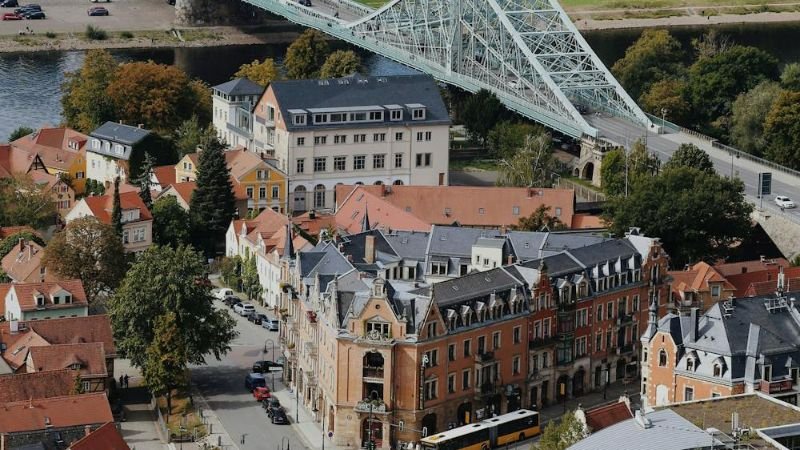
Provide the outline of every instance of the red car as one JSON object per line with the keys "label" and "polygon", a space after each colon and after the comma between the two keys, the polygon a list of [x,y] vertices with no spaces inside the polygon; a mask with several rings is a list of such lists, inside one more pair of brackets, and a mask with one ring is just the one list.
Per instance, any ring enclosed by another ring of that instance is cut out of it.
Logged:
{"label": "red car", "polygon": [[2,15],[2,20],[20,20],[24,19],[20,15],[13,13],[6,13]]}
{"label": "red car", "polygon": [[269,388],[265,387],[257,387],[253,390],[253,394],[254,398],[258,401],[262,401],[267,399],[271,397],[271,396]]}

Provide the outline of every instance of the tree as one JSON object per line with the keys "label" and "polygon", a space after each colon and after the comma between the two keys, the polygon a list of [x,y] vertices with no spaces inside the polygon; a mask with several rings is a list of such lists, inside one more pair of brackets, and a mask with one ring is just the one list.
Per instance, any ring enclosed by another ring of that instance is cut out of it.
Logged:
{"label": "tree", "polygon": [[800,92],[790,91],[784,91],[777,97],[766,117],[764,128],[765,139],[767,143],[766,158],[776,163],[800,170],[800,120]]}
{"label": "tree", "polygon": [[61,100],[63,115],[66,125],[84,133],[88,133],[106,121],[115,119],[115,113],[111,100],[106,93],[107,88],[116,79],[117,64],[109,52],[105,50],[89,50],[80,69],[74,72],[65,73],[65,81],[61,87],[63,95]]}
{"label": "tree", "polygon": [[320,78],[336,78],[348,76],[357,72],[362,64],[359,57],[353,50],[338,50],[328,55],[322,67],[320,73]]}
{"label": "tree", "polygon": [[686,83],[683,79],[669,78],[653,83],[650,87],[640,98],[640,104],[646,111],[658,117],[662,117],[662,110],[666,110],[666,114],[663,115],[666,120],[678,123],[682,123],[689,117],[691,108],[684,96],[686,87]]}
{"label": "tree", "polygon": [[626,51],[625,56],[614,64],[612,68],[612,73],[625,88],[632,98],[636,99],[649,90],[651,85],[664,79],[680,77],[685,71],[683,64],[684,52],[680,43],[665,30],[646,29],[641,35]]}
{"label": "tree", "polygon": [[234,78],[246,78],[253,82],[262,86],[266,87],[273,81],[279,79],[279,73],[278,68],[273,59],[269,58],[265,58],[262,62],[257,59],[250,63],[246,63],[240,66],[238,71],[234,74]]}
{"label": "tree", "polygon": [[244,262],[241,278],[243,292],[247,295],[249,300],[255,300],[259,298],[263,289],[259,280],[255,255],[250,255]]}
{"label": "tree", "polygon": [[777,60],[767,53],[754,47],[737,46],[713,56],[699,59],[690,67],[687,88],[687,95],[696,117],[700,122],[707,125],[721,117],[729,116],[733,102],[740,93],[746,92],[765,80],[771,80],[777,78]]}
{"label": "tree", "polygon": [[87,196],[94,195],[104,195],[105,191],[105,185],[99,181],[91,179],[87,179],[85,185],[84,191]]}
{"label": "tree", "polygon": [[8,138],[8,142],[12,142],[18,139],[28,135],[34,132],[35,130],[29,127],[21,126],[11,132]]}
{"label": "tree", "polygon": [[320,31],[313,29],[308,29],[302,34],[288,47],[284,61],[284,66],[288,78],[293,79],[304,79],[317,77],[328,53],[329,49],[326,38]]}
{"label": "tree", "polygon": [[80,372],[76,370],[73,376],[73,385],[70,391],[70,395],[79,395],[84,393],[84,389],[82,380],[80,374]]}
{"label": "tree", "polygon": [[242,267],[242,261],[240,255],[235,255],[237,256],[223,258],[220,265],[220,271],[222,280],[227,286],[238,290],[242,279],[240,278]]}
{"label": "tree", "polygon": [[497,186],[530,187],[550,187],[552,183],[552,175],[555,171],[555,159],[552,154],[552,141],[549,134],[528,137],[524,147],[512,156],[499,162],[499,174],[497,182]]}
{"label": "tree", "polygon": [[646,177],[637,182],[636,188],[627,196],[613,196],[607,201],[605,219],[610,225],[610,231],[620,237],[631,227],[639,227],[646,235],[660,238],[671,259],[673,268],[700,260],[715,261],[725,256],[731,247],[747,237],[751,228],[752,205],[744,199],[744,184],[738,179],[734,179],[688,167],[676,167],[665,170],[657,176]]}
{"label": "tree", "polygon": [[215,137],[211,137],[204,145],[198,161],[196,187],[190,202],[190,217],[197,247],[203,250],[207,257],[215,256],[217,244],[224,241],[224,235],[236,211],[233,187],[230,178],[230,172],[223,153],[223,146]]}
{"label": "tree", "polygon": [[118,119],[130,124],[141,124],[146,128],[161,132],[169,133],[176,129],[182,121],[197,114],[201,124],[210,117],[210,101],[203,98],[210,95],[201,84],[193,83],[185,73],[177,67],[159,64],[149,61],[125,63],[118,67],[115,79],[106,87],[106,93],[113,106]]}
{"label": "tree", "polygon": [[692,39],[691,44],[695,51],[697,59],[708,58],[713,57],[728,50],[733,44],[730,39],[729,36],[721,34],[715,29],[710,29],[708,32],[704,33],[701,37]]}
{"label": "tree", "polygon": [[155,318],[155,331],[152,342],[147,347],[145,353],[145,359],[142,372],[144,380],[149,390],[157,396],[165,395],[167,404],[167,422],[172,409],[172,390],[184,386],[188,382],[186,373],[188,364],[187,346],[181,334],[176,313],[169,311]]}
{"label": "tree", "polygon": [[652,176],[658,173],[660,166],[659,160],[653,155],[648,152],[642,140],[638,140],[633,145],[629,153],[621,148],[615,149],[607,153],[603,159],[601,170],[601,184],[605,193],[610,196],[623,195],[632,191],[639,180]]}
{"label": "tree", "polygon": [[37,229],[52,225],[57,212],[50,188],[46,183],[40,184],[34,181],[29,174],[17,174],[11,177],[0,180],[0,226],[28,226]]}
{"label": "tree", "polygon": [[781,82],[781,86],[788,90],[796,91],[800,91],[800,63],[790,63],[785,66],[781,74],[780,80]]}
{"label": "tree", "polygon": [[[185,361],[189,364],[204,364],[209,353],[218,359],[230,349],[230,342],[236,337],[235,322],[225,311],[214,309],[212,303],[211,286],[206,277],[206,268],[202,254],[187,246],[170,247],[152,246],[138,256],[116,293],[109,301],[109,311],[117,349],[124,353],[135,367],[144,368],[148,360],[148,348],[158,335],[157,326],[165,320],[169,322],[172,330],[184,339],[185,351]],[[169,313],[175,313],[174,322],[163,318]]]}
{"label": "tree", "polygon": [[103,224],[93,217],[85,217],[69,222],[63,231],[56,233],[45,249],[43,260],[43,265],[64,279],[81,279],[91,307],[101,292],[110,293],[117,288],[125,274],[127,264],[122,243],[111,225]]}
{"label": "tree", "polygon": [[714,173],[714,167],[707,153],[696,146],[692,144],[685,143],[680,145],[676,151],[670,158],[664,166],[665,170],[670,168],[681,167],[689,167],[710,173]]}
{"label": "tree", "polygon": [[149,210],[152,208],[152,198],[151,194],[154,159],[149,153],[146,153],[140,170],[139,177],[135,181],[139,188],[139,195],[142,200]]}
{"label": "tree", "polygon": [[489,132],[500,122],[508,119],[511,115],[494,94],[487,90],[482,89],[467,99],[464,105],[461,115],[461,119],[469,132],[470,138],[483,145],[486,144]]}
{"label": "tree", "polygon": [[759,156],[763,155],[767,145],[764,130],[765,119],[775,101],[783,91],[778,83],[770,81],[764,81],[745,93],[739,95],[733,103],[730,130],[730,140],[739,150]]}
{"label": "tree", "polygon": [[583,424],[577,418],[572,411],[563,415],[560,421],[551,420],[544,429],[540,439],[535,448],[541,450],[565,450],[574,444],[586,437],[586,435]]}
{"label": "tree", "polygon": [[154,203],[152,208],[153,222],[153,240],[157,245],[177,247],[182,244],[188,244],[190,239],[190,231],[187,225],[190,223],[189,214],[183,207],[179,205],[176,198],[170,195],[165,195],[160,198]]}
{"label": "tree", "polygon": [[551,206],[541,205],[527,217],[523,217],[519,219],[516,229],[523,231],[541,231],[545,229],[552,231],[566,229],[567,227],[560,219],[549,214]]}
{"label": "tree", "polygon": [[179,159],[188,154],[195,153],[200,144],[215,135],[214,127],[203,127],[200,123],[196,115],[182,122],[180,126],[174,131],[174,145]]}
{"label": "tree", "polygon": [[13,281],[12,280],[7,274],[4,269],[3,270],[0,266],[0,283],[10,283]]}
{"label": "tree", "polygon": [[117,176],[114,181],[113,202],[111,218],[112,225],[117,236],[121,238],[123,234],[122,215],[120,194],[119,190],[120,182],[120,178],[121,177]]}
{"label": "tree", "polygon": [[490,130],[487,137],[487,145],[492,154],[501,158],[511,158],[515,152],[525,147],[526,139],[530,136],[536,136],[546,133],[545,129],[541,125],[526,123],[514,123],[509,121],[505,121],[499,123]]}

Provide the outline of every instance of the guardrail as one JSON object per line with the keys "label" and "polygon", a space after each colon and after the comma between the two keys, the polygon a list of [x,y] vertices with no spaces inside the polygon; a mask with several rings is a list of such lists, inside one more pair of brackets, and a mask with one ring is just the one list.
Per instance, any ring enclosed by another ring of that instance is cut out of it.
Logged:
{"label": "guardrail", "polygon": [[587,187],[564,178],[560,177],[557,182],[558,187],[575,190],[576,197],[583,198],[591,202],[597,202],[606,201],[606,196],[602,193],[594,190]]}

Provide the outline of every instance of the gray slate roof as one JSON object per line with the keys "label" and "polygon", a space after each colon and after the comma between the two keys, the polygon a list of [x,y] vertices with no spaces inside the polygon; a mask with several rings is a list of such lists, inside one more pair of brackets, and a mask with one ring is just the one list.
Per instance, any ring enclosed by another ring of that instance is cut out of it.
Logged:
{"label": "gray slate roof", "polygon": [[146,137],[151,133],[149,130],[114,122],[108,121],[90,133],[90,136],[122,144],[131,146],[135,145]]}
{"label": "gray slate roof", "polygon": [[259,96],[264,92],[265,88],[246,78],[237,78],[215,86],[211,89],[213,89],[228,95],[243,95],[248,96],[255,95]]}
{"label": "gray slate roof", "polygon": [[467,299],[475,298],[510,289],[516,286],[522,286],[522,283],[502,268],[498,268],[487,271],[471,273],[461,277],[440,282],[433,285],[433,297],[438,307],[442,307],[458,303]]}
{"label": "gray slate roof", "polygon": [[[289,110],[316,108],[343,108],[375,105],[379,106],[392,105],[421,104],[426,107],[426,119],[412,121],[408,111],[404,111],[403,121],[389,122],[388,114],[384,114],[386,121],[374,123],[360,123],[358,127],[384,127],[389,123],[400,126],[407,123],[422,124],[450,124],[450,117],[441,98],[439,89],[432,77],[425,75],[374,76],[367,77],[355,75],[346,78],[323,80],[288,80],[274,81],[270,86],[274,93],[289,131],[310,128],[294,125],[290,119]],[[325,128],[353,127],[352,123],[341,125],[324,125]],[[319,124],[310,127],[322,128]]]}

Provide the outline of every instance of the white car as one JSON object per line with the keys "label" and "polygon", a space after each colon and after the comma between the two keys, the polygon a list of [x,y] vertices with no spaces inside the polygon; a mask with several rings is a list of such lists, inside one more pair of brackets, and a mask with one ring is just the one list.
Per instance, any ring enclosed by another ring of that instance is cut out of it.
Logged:
{"label": "white car", "polygon": [[779,196],[781,195],[775,197],[775,202],[779,207],[784,208],[794,208],[797,206],[796,205],[789,197],[785,196]]}
{"label": "white car", "polygon": [[215,290],[214,295],[216,299],[220,300],[224,300],[226,297],[235,295],[233,291],[230,289],[225,288],[221,288],[217,290]]}
{"label": "white car", "polygon": [[234,312],[238,313],[241,316],[247,316],[253,313],[255,313],[255,309],[253,305],[249,303],[244,303],[240,304],[237,304],[234,308]]}

